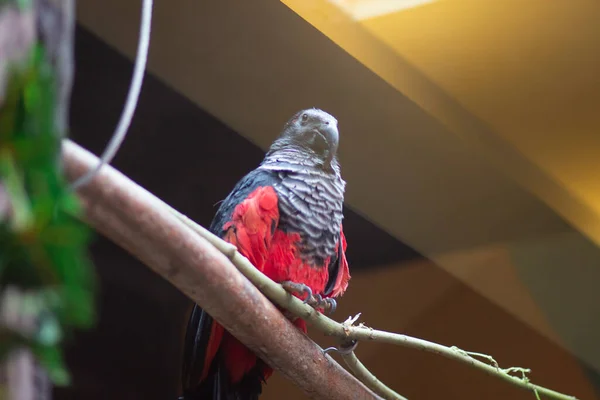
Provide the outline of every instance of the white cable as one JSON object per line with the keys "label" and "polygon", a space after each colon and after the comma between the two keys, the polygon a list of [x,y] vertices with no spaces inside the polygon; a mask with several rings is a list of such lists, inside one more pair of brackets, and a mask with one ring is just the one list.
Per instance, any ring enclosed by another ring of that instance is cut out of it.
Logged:
{"label": "white cable", "polygon": [[101,156],[100,161],[96,167],[77,179],[72,185],[72,189],[76,189],[90,182],[99,172],[103,165],[110,163],[119,149],[126,135],[136,108],[140,93],[147,61],[150,37],[153,0],[143,0],[139,39],[135,64],[132,78],[125,106],[121,115],[119,122],[109,143]]}

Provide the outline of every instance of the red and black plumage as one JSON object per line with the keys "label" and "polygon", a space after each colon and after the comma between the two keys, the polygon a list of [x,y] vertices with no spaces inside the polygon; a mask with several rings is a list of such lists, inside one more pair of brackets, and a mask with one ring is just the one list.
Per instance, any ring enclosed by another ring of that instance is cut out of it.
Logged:
{"label": "red and black plumage", "polygon": [[[343,294],[347,287],[350,276],[345,255],[346,243],[342,226],[345,183],[341,177],[337,154],[339,135],[335,118],[323,111],[316,109],[299,111],[286,124],[280,136],[272,145],[260,166],[241,179],[220,206],[210,227],[210,231],[231,243],[259,269],[276,282],[292,282],[305,285],[316,295],[333,298]],[[262,384],[272,373],[271,368],[220,326],[199,306],[195,305],[190,316],[185,339],[182,380],[185,399],[244,400],[257,399],[262,390]],[[305,332],[307,326],[299,319],[294,323]]]}

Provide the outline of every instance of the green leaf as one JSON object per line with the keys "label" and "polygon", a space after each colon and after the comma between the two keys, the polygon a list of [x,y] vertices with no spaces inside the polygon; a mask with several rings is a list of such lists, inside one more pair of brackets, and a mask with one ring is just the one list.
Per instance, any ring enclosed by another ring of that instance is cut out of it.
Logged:
{"label": "green leaf", "polygon": [[[4,103],[0,109],[0,179],[8,193],[13,210],[11,220],[0,222],[0,296],[8,285],[21,288],[16,300],[19,312],[37,321],[39,328],[34,332],[18,332],[8,329],[0,330],[0,358],[17,345],[25,345],[32,349],[49,374],[55,384],[68,384],[69,376],[62,359],[61,343],[74,327],[91,327],[95,322],[95,309],[96,277],[86,249],[92,238],[89,228],[73,217],[82,211],[79,201],[71,192],[63,176],[59,162],[62,132],[55,132],[55,83],[52,69],[41,46],[37,45],[31,52],[29,62],[10,69],[10,78],[5,93]],[[30,1],[22,1],[23,6],[30,5]],[[0,5],[8,3],[0,0]]]}
{"label": "green leaf", "polygon": [[66,369],[62,355],[59,349],[54,346],[37,346],[35,353],[42,366],[44,367],[51,381],[58,386],[65,386],[70,384],[70,375]]}
{"label": "green leaf", "polygon": [[57,345],[62,338],[62,332],[59,321],[51,314],[49,313],[44,317],[43,317],[37,337],[39,343],[45,346],[50,346]]}

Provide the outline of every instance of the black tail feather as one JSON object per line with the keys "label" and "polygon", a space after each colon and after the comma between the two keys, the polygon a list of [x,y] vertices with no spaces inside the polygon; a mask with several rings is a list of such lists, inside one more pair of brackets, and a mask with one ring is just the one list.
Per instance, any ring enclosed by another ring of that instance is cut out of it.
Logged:
{"label": "black tail feather", "polygon": [[200,383],[200,379],[203,374],[206,349],[209,341],[212,324],[215,323],[211,316],[195,304],[189,319],[184,347],[184,355],[182,377],[183,394],[178,400],[258,400],[264,380],[262,374],[265,364],[261,361],[239,382],[232,385],[222,361],[221,354],[217,353],[204,379]]}
{"label": "black tail feather", "polygon": [[178,400],[258,400],[262,390],[262,380],[258,378],[256,374],[249,374],[240,382],[234,385],[230,384],[225,369],[215,364],[216,367],[212,373],[195,388],[184,393]]}

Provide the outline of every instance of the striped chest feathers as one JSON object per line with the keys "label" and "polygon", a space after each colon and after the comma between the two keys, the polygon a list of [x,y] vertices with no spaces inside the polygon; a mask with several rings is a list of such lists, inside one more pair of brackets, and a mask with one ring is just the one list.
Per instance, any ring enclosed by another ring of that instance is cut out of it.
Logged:
{"label": "striped chest feathers", "polygon": [[335,257],[340,234],[340,229],[343,218],[343,204],[345,183],[338,174],[303,170],[305,171],[278,171],[279,178],[274,187],[278,195],[280,216],[279,229],[288,232],[296,232],[301,235],[300,252],[304,263],[315,266],[324,266],[326,259]]}

